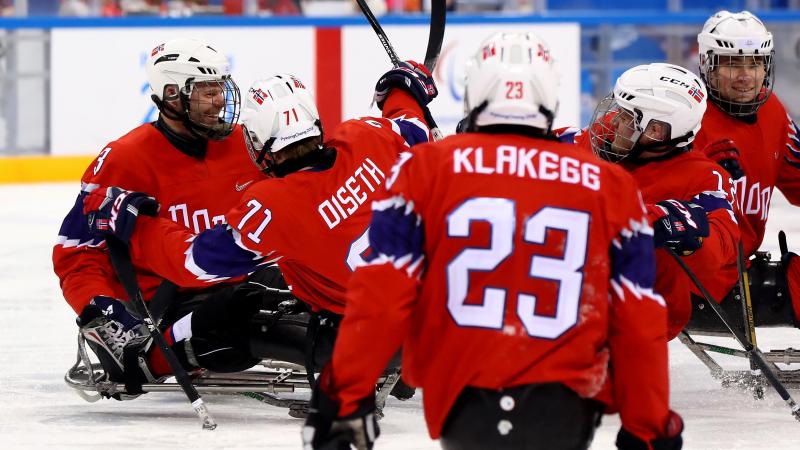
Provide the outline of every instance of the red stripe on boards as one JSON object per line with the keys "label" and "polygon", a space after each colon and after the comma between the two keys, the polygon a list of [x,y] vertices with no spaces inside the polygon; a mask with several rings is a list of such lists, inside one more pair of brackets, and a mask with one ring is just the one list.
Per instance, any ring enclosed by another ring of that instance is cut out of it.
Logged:
{"label": "red stripe on boards", "polygon": [[316,42],[316,96],[318,109],[324,130],[330,131],[342,121],[342,73],[341,28],[316,28],[315,38]]}

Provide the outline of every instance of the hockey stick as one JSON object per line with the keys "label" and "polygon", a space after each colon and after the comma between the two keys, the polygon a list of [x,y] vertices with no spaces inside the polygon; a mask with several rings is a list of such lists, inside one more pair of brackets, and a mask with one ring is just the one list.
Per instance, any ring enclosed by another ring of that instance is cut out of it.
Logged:
{"label": "hockey stick", "polygon": [[747,354],[750,360],[756,363],[769,383],[790,408],[793,416],[800,422],[800,407],[791,396],[783,384],[778,378],[766,361],[763,354],[760,349],[749,341],[740,330],[735,327],[730,325],[730,321],[726,314],[690,268],[671,248],[664,248],[676,261],[698,289],[706,302],[713,310],[728,329]]}
{"label": "hockey stick", "polygon": [[446,21],[446,0],[431,0],[431,19],[428,44],[424,64],[431,72],[433,72],[440,54],[443,41]]}
{"label": "hockey stick", "polygon": [[[432,15],[428,46],[425,58],[425,65],[428,70],[432,72],[434,68],[440,52],[444,33],[445,19],[445,0],[432,0]],[[356,0],[359,7],[365,16],[379,39],[391,62],[395,67],[399,66],[401,62],[382,27],[373,13],[367,4],[365,0]],[[443,136],[430,111],[427,106],[422,106],[425,120],[430,128],[431,133],[435,141],[441,140]]]}
{"label": "hockey stick", "polygon": [[757,345],[752,304],[749,285],[749,275],[746,266],[743,245],[740,239],[738,244],[737,265],[737,269],[739,273],[739,286],[744,308],[744,315],[745,323],[747,326],[746,334],[749,341],[755,346]]}
{"label": "hockey stick", "polygon": [[149,333],[165,357],[177,381],[187,396],[202,423],[203,429],[212,430],[216,428],[217,424],[210,415],[206,406],[196,389],[192,384],[186,371],[181,365],[174,353],[167,343],[156,323],[146,306],[137,282],[129,251],[126,244],[113,236],[107,236],[106,241],[109,251],[111,262],[120,281],[129,297],[131,303],[139,314]]}
{"label": "hockey stick", "polygon": [[[746,325],[745,334],[746,338],[755,346],[757,346],[756,332],[754,323],[754,319],[749,284],[749,275],[746,268],[743,244],[740,239],[737,248],[737,265],[739,289],[743,308],[744,324]],[[759,372],[753,360],[750,358],[750,367],[755,375]]]}

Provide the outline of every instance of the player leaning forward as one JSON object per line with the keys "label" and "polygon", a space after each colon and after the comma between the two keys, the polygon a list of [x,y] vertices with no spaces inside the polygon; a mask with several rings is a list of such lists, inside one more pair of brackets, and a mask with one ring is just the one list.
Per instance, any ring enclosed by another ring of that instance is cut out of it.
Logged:
{"label": "player leaning forward", "polygon": [[131,257],[135,263],[185,288],[201,287],[253,272],[257,274],[275,262],[295,296],[315,310],[341,316],[345,308],[345,289],[352,270],[368,251],[367,230],[371,215],[369,201],[381,187],[399,153],[417,143],[427,141],[429,134],[420,104],[428,104],[436,95],[436,87],[428,70],[415,63],[405,62],[384,74],[377,84],[375,96],[383,117],[367,117],[338,124],[330,135],[325,135],[311,93],[299,79],[289,74],[280,74],[255,82],[244,97],[243,118],[247,149],[237,150],[252,157],[242,164],[259,167],[269,177],[250,186],[236,204],[224,214],[224,223],[198,234],[164,218],[147,217],[136,213],[157,209],[156,200],[144,193],[126,191],[113,187],[96,189],[83,201],[84,211],[92,215],[93,230],[113,235],[130,244]]}
{"label": "player leaning forward", "polygon": [[546,45],[532,33],[492,35],[479,49],[467,70],[465,105],[467,133],[415,147],[402,154],[386,183],[387,190],[374,204],[369,236],[372,256],[354,272],[348,287],[347,304],[331,363],[322,371],[303,435],[306,448],[321,448],[339,441],[353,441],[361,448],[370,448],[378,432],[374,416],[374,384],[388,360],[403,345],[403,376],[422,389],[428,432],[446,448],[471,449],[587,449],[604,408],[611,403],[619,409],[623,423],[616,444],[623,449],[680,449],[682,419],[669,409],[665,309],[663,299],[651,290],[655,273],[652,232],[633,178],[623,170],[549,136],[557,101],[558,81]]}

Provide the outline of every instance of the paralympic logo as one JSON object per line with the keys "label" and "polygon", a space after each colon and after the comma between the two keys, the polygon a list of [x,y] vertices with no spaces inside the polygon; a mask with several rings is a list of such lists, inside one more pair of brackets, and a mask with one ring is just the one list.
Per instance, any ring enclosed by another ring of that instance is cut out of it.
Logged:
{"label": "paralympic logo", "polygon": [[447,91],[450,97],[455,101],[459,103],[463,101],[464,83],[464,68],[465,62],[460,51],[460,43],[457,41],[451,41],[445,46],[440,56],[440,62],[434,70],[434,78],[439,85],[447,86]]}

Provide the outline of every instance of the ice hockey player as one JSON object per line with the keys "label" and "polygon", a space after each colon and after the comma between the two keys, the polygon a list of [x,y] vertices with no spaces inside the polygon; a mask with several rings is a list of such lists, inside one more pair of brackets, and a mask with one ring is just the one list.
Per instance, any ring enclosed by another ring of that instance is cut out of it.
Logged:
{"label": "ice hockey player", "polygon": [[[738,279],[736,255],[739,232],[733,209],[734,196],[730,178],[724,169],[698,152],[690,151],[707,105],[706,89],[700,79],[685,68],[669,64],[656,63],[630,68],[618,78],[611,93],[597,106],[588,131],[574,137],[580,145],[589,146],[602,159],[620,164],[636,179],[648,211],[648,217],[653,226],[657,260],[655,289],[668,302],[668,338],[674,338],[688,323],[692,310],[691,292],[701,295],[685,272],[663,248],[669,248],[683,256],[684,260],[716,299],[722,299]],[[569,134],[562,134],[563,141]]]}
{"label": "ice hockey player", "polygon": [[[758,250],[762,243],[774,188],[778,188],[793,205],[800,205],[800,143],[797,126],[788,115],[777,96],[772,91],[775,77],[773,36],[756,16],[746,11],[735,13],[720,11],[707,20],[698,36],[701,75],[707,86],[711,105],[705,113],[701,131],[695,140],[696,148],[725,167],[733,177],[740,214],[739,220],[745,257],[749,258]],[[756,325],[800,325],[800,260],[792,253],[784,252],[779,263],[770,263],[764,258],[754,259],[751,271],[753,311]],[[703,316],[693,314],[693,326],[705,327],[705,321],[695,324],[694,318]],[[723,306],[735,306],[739,302],[724,300]],[[735,318],[742,317],[739,312],[728,315]]]}
{"label": "ice hockey player", "polygon": [[655,268],[651,230],[633,178],[622,169],[558,141],[550,135],[559,83],[547,45],[532,33],[498,33],[485,41],[467,67],[464,133],[405,151],[386,180],[386,190],[374,203],[369,235],[372,252],[366,264],[357,268],[348,286],[347,307],[330,364],[322,372],[312,400],[312,411],[302,432],[305,449],[342,448],[346,441],[370,449],[378,431],[374,416],[374,384],[386,363],[402,344],[404,377],[423,390],[426,421],[431,438],[441,438],[442,448],[465,449],[587,449],[606,403],[616,404],[623,420],[616,444],[623,449],[680,449],[682,420],[669,409],[665,309],[663,299],[652,290]]}
{"label": "ice hockey player", "polygon": [[[265,177],[249,161],[241,128],[237,125],[241,104],[239,89],[231,77],[229,60],[217,48],[199,40],[181,38],[165,42],[152,49],[145,66],[153,100],[159,109],[158,121],[141,125],[106,146],[85,172],[81,181],[81,191],[72,209],[63,221],[53,253],[54,269],[59,278],[65,299],[78,315],[82,333],[103,364],[112,381],[146,382],[154,380],[154,373],[169,372],[166,362],[158,351],[150,352],[149,361],[139,361],[137,347],[148,347],[150,341],[138,333],[139,319],[128,313],[122,300],[127,297],[110,264],[104,239],[92,236],[82,212],[84,198],[99,186],[119,186],[157,196],[163,205],[158,215],[180,227],[197,233],[224,221],[224,213],[237,203],[246,188]],[[180,347],[179,358],[196,360],[190,350],[214,356],[198,358],[203,366],[219,371],[237,371],[257,363],[235,343],[244,339],[237,323],[241,315],[251,315],[259,306],[251,288],[238,293],[251,300],[236,303],[240,310],[225,307],[223,295],[210,302],[215,290],[204,289],[177,293],[162,323],[168,326],[202,303],[208,304],[165,334]],[[152,297],[163,279],[143,265],[136,265],[137,278],[146,300]],[[123,348],[128,348],[137,363],[123,370]],[[189,321],[194,321],[193,334],[187,333]],[[194,345],[183,349],[191,337]]]}
{"label": "ice hockey player", "polygon": [[277,263],[293,294],[316,311],[326,313],[332,321],[344,311],[344,290],[352,271],[369,251],[366,232],[371,214],[369,201],[379,189],[400,152],[415,144],[427,141],[429,133],[420,105],[428,104],[437,94],[430,72],[415,62],[405,62],[386,73],[377,83],[375,97],[384,117],[367,117],[338,124],[331,136],[324,136],[316,106],[308,89],[297,77],[283,73],[257,82],[246,93],[243,114],[246,143],[253,163],[271,177],[252,184],[238,203],[224,215],[224,224],[199,233],[163,218],[137,216],[138,211],[153,212],[156,200],[144,193],[127,191],[112,187],[94,190],[84,201],[85,212],[92,212],[94,231],[113,234],[129,243],[133,262],[184,287],[200,287],[253,272],[269,264]]}

